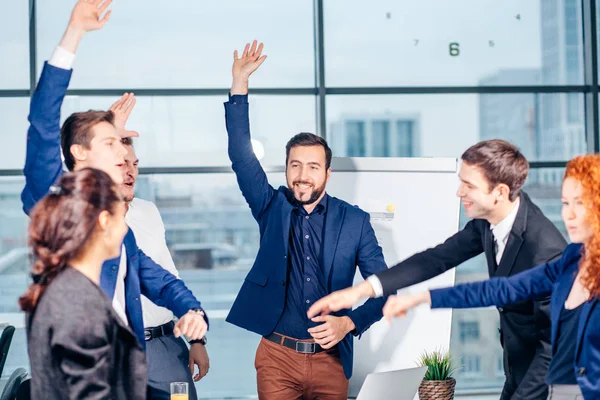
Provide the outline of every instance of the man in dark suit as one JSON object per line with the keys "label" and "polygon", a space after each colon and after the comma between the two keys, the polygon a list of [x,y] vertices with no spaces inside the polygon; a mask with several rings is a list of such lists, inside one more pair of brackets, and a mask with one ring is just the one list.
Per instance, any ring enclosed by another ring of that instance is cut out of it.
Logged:
{"label": "man in dark suit", "polygon": [[347,399],[348,381],[352,373],[353,349],[353,335],[361,335],[372,324],[381,318],[384,298],[370,300],[355,310],[343,310],[333,315],[308,319],[306,312],[312,303],[330,292],[352,286],[357,264],[363,277],[386,269],[382,251],[378,244],[367,213],[327,194],[324,189],[330,176],[331,151],[324,139],[310,133],[301,133],[293,137],[286,146],[286,171],[287,187],[273,188],[252,149],[248,113],[248,78],[267,57],[261,56],[262,46],[254,42],[251,49],[249,43],[240,58],[234,53],[233,82],[229,101],[225,103],[226,123],[229,139],[228,151],[239,186],[260,228],[261,243],[256,259],[243,284],[227,318],[228,322],[262,335],[255,362],[259,398],[284,400],[302,398]]}
{"label": "man in dark suit", "polygon": [[[463,229],[438,246],[414,255],[385,271],[379,273],[353,288],[334,293],[314,304],[309,311],[309,316],[351,307],[362,297],[378,297],[437,276],[483,252],[486,256],[490,277],[510,276],[559,257],[566,246],[566,241],[557,229],[521,189],[525,182],[528,171],[528,162],[515,146],[501,140],[482,141],[468,149],[462,156],[462,163],[459,176],[461,181],[457,194],[461,199],[467,216],[472,219]],[[504,351],[504,366],[506,379],[501,398],[517,400],[547,399],[547,388],[544,381],[551,358],[550,335],[549,302],[547,298],[499,308],[501,332],[500,338]]]}

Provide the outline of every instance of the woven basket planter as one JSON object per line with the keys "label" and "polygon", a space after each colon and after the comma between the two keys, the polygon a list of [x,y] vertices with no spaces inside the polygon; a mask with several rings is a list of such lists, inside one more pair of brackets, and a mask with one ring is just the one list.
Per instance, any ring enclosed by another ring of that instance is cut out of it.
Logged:
{"label": "woven basket planter", "polygon": [[440,381],[435,381],[423,380],[420,385],[418,390],[419,396],[419,400],[453,400],[454,396],[456,381],[454,378],[449,378],[451,379]]}

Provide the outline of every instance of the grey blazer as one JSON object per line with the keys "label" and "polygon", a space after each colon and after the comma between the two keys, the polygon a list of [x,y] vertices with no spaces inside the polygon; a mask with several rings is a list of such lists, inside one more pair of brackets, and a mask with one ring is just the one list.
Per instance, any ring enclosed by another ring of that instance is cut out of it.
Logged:
{"label": "grey blazer", "polygon": [[145,355],[135,335],[122,322],[113,310],[111,302],[99,287],[78,271],[68,267],[57,276],[45,291],[33,313],[28,316],[27,332],[28,350],[31,367],[31,398],[48,400],[55,399],[146,399],[147,373]]}

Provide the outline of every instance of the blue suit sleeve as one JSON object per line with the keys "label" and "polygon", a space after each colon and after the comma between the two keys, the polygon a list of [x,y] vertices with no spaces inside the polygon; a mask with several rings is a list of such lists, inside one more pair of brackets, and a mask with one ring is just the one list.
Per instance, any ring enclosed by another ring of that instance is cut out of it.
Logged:
{"label": "blue suit sleeve", "polygon": [[[363,278],[367,277],[387,269],[381,248],[378,243],[368,215],[365,215],[362,225],[362,230],[356,263]],[[359,307],[349,312],[348,316],[351,318],[355,326],[355,335],[361,335],[374,323],[380,320],[383,316],[382,311],[384,305],[388,297],[380,297],[382,298],[370,299]]]}
{"label": "blue suit sleeve", "polygon": [[449,288],[431,290],[431,308],[474,308],[490,306],[503,306],[550,295],[554,284],[568,263],[568,259],[564,256],[559,260],[541,265],[510,277],[494,278],[484,281],[462,284]]}
{"label": "blue suit sleeve", "polygon": [[188,312],[191,308],[201,308],[201,304],[195,297],[182,281],[156,263],[149,257],[138,247],[135,257],[139,257],[139,268],[141,292],[153,302],[158,305],[168,308],[179,318]]}
{"label": "blue suit sleeve", "polygon": [[72,71],[57,68],[45,63],[40,79],[31,100],[29,118],[30,126],[27,134],[26,157],[24,171],[26,183],[21,195],[24,212],[28,214],[37,202],[47,194],[50,187],[59,179],[63,172],[61,153],[60,118],[60,110],[66,94]]}
{"label": "blue suit sleeve", "polygon": [[258,220],[276,194],[275,189],[269,184],[265,173],[253,151],[251,141],[249,119],[249,105],[246,96],[232,96],[229,102],[225,102],[226,125],[228,136],[228,154],[241,191],[250,208],[254,218]]}

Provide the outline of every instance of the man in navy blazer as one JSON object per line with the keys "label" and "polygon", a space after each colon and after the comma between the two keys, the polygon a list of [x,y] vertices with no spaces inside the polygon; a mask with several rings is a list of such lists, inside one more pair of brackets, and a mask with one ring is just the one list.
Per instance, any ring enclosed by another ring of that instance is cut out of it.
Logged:
{"label": "man in navy blazer", "polygon": [[247,46],[239,59],[236,50],[233,68],[233,82],[229,101],[225,103],[226,123],[229,140],[228,151],[239,186],[260,228],[261,243],[256,259],[244,282],[227,318],[229,322],[263,336],[256,355],[258,394],[261,399],[322,398],[347,400],[348,380],[352,373],[353,351],[353,335],[359,336],[375,322],[381,319],[384,298],[369,300],[355,310],[343,310],[330,316],[308,319],[306,312],[313,302],[333,291],[352,286],[357,264],[363,278],[384,270],[386,266],[381,248],[378,244],[367,213],[327,194],[324,190],[330,175],[331,150],[324,139],[310,133],[299,133],[287,143],[286,177],[288,186],[275,189],[268,183],[266,175],[252,149],[248,113],[248,78],[262,63],[266,56],[261,57],[262,47],[255,42]]}
{"label": "man in navy blazer", "polygon": [[[79,1],[74,7],[67,30],[49,62],[45,63],[40,79],[31,100],[27,141],[27,151],[24,172],[26,184],[21,196],[24,211],[28,214],[35,205],[64,172],[61,157],[61,144],[68,170],[76,170],[88,167],[104,170],[120,185],[123,181],[122,172],[126,151],[121,142],[121,137],[115,126],[113,112],[94,111],[72,114],[60,129],[60,110],[70,80],[72,69],[60,67],[71,63],[80,40],[86,32],[102,28],[110,12],[100,18],[110,1],[105,2],[99,7],[99,0]],[[155,263],[140,250],[130,228],[124,240],[125,256],[107,262],[103,265],[100,285],[110,298],[115,297],[114,305],[117,312],[132,329],[143,347],[145,343],[140,294],[144,294],[156,304],[170,309],[180,318],[175,328],[176,337],[182,334],[191,339],[201,339],[208,328],[208,322],[200,303],[179,279]]]}

